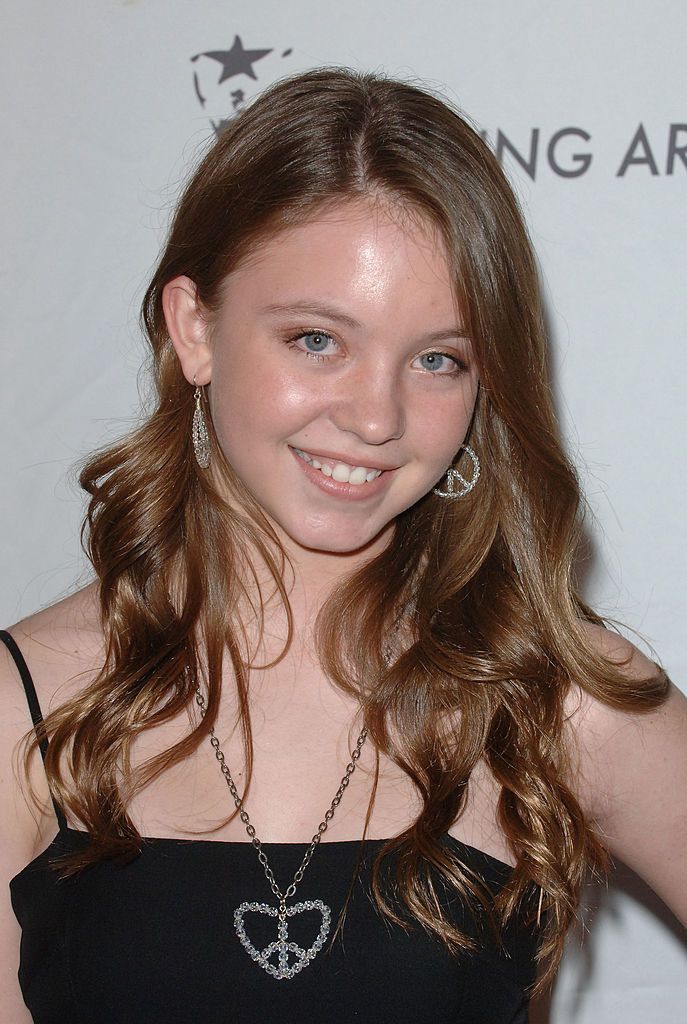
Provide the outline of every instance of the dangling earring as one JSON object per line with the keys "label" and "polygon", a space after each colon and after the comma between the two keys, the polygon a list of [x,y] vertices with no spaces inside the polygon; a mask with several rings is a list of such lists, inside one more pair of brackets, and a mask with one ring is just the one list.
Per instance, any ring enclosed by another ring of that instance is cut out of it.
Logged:
{"label": "dangling earring", "polygon": [[202,408],[202,387],[196,384],[196,378],[194,374],[193,383],[195,390],[195,407],[192,425],[192,441],[196,460],[201,469],[207,469],[210,463],[211,448],[210,441]]}
{"label": "dangling earring", "polygon": [[458,451],[464,450],[471,459],[473,466],[472,478],[468,480],[456,469],[452,467],[448,469],[446,476],[447,480],[446,491],[442,490],[438,487],[432,492],[443,498],[453,499],[463,497],[473,489],[479,478],[481,470],[480,460],[471,445],[463,444]]}

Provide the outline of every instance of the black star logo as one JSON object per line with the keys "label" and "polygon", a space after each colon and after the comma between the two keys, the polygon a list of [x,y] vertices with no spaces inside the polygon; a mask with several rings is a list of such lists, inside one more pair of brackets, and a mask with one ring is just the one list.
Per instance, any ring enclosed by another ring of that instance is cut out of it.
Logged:
{"label": "black star logo", "polygon": [[257,50],[245,50],[241,38],[236,34],[232,47],[229,51],[210,51],[195,55],[191,60],[196,61],[201,57],[206,57],[218,61],[222,66],[222,71],[217,84],[220,84],[234,75],[244,74],[256,81],[257,77],[253,70],[253,63],[273,52],[271,49]]}

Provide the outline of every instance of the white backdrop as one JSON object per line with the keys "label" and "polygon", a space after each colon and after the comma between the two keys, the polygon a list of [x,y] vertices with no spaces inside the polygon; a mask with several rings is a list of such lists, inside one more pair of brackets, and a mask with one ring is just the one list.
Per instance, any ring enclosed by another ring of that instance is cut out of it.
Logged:
{"label": "white backdrop", "polygon": [[[687,332],[685,199],[687,192],[687,7],[682,0],[556,2],[356,0],[326,8],[319,0],[233,4],[199,0],[63,0],[58,5],[30,0],[2,0],[1,83],[4,100],[2,182],[2,373],[0,377],[4,463],[1,507],[3,548],[0,623],[6,624],[69,591],[85,572],[77,537],[83,502],[68,470],[83,454],[131,425],[139,407],[137,376],[142,350],[136,323],[137,309],[182,177],[220,120],[278,76],[324,63],[379,70],[428,84],[457,102],[498,148],[522,202],[539,255],[551,326],[559,410],[593,510],[593,558],[587,578],[587,595],[600,611],[642,631],[675,681],[687,680],[682,624],[687,613],[684,455]],[[534,1019],[552,1024],[675,1024],[683,1019],[687,984],[687,946],[684,933],[638,881],[620,871],[608,892],[589,893],[599,907],[583,950],[573,941],[550,1005],[538,1008]]]}

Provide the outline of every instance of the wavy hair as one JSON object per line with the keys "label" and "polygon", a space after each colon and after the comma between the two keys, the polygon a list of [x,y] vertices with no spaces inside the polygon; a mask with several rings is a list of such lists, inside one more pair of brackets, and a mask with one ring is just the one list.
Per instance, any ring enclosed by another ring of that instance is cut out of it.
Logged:
{"label": "wavy hair", "polygon": [[[248,551],[268,566],[291,620],[284,581],[286,557],[264,514],[223,457],[211,427],[213,472],[198,469],[190,446],[194,393],[184,379],[166,328],[161,299],[165,284],[182,273],[192,279],[209,317],[218,309],[222,282],[262,240],[287,226],[303,223],[327,203],[379,197],[400,210],[418,213],[441,231],[450,260],[457,297],[478,369],[480,387],[470,435],[485,468],[477,488],[460,501],[444,502],[431,492],[399,516],[388,548],[342,583],[320,611],[316,628],[322,667],[331,680],[359,702],[373,743],[410,777],[422,802],[416,821],[383,846],[372,871],[375,900],[386,916],[409,928],[407,914],[457,953],[473,944],[446,916],[437,897],[438,881],[503,926],[516,911],[537,920],[543,983],[554,972],[587,869],[604,866],[604,853],[567,782],[569,767],[563,738],[566,694],[575,683],[606,704],[639,712],[657,706],[666,692],[665,674],[635,684],[591,647],[584,625],[603,621],[579,597],[573,567],[583,521],[579,482],[561,444],[552,403],[537,268],[518,204],[496,159],[478,133],[449,104],[410,84],[339,68],[323,68],[277,82],[230,122],[197,167],[183,193],[143,303],[142,323],[152,351],[156,407],[138,430],[88,461],[79,479],[91,498],[82,537],[97,576],[106,652],[103,668],[84,694],[50,714],[45,725],[52,736],[46,765],[55,798],[91,832],[91,847],[60,866],[66,874],[104,857],[135,855],[141,840],[126,810],[131,795],[197,748],[218,716],[223,658],[228,651],[237,688],[249,786],[253,761],[249,708],[249,657],[236,609],[254,570]],[[472,771],[483,760],[501,786],[497,817],[517,861],[510,880],[494,897],[440,840],[465,808]],[[207,715],[176,745],[133,770],[129,755],[132,739],[191,706],[199,681],[207,693]],[[387,665],[384,645],[404,609],[407,620],[400,649]],[[382,884],[382,859],[395,852],[395,901]]]}

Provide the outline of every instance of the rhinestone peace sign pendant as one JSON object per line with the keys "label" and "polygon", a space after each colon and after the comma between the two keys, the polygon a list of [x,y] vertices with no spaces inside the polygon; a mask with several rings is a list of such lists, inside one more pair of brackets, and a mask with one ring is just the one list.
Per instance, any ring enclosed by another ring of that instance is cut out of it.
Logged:
{"label": "rhinestone peace sign pendant", "polygon": [[[283,910],[281,914],[279,908],[256,902],[244,902],[234,912],[235,929],[242,945],[251,958],[273,977],[279,980],[290,980],[312,961],[321,949],[329,932],[331,920],[331,909],[320,900],[298,902]],[[321,914],[322,920],[319,930],[314,942],[307,950],[288,940],[288,919],[304,912],[316,910]],[[277,939],[260,951],[256,948],[247,935],[244,923],[244,914],[254,912],[278,919]],[[276,953],[276,964],[272,962]]]}

